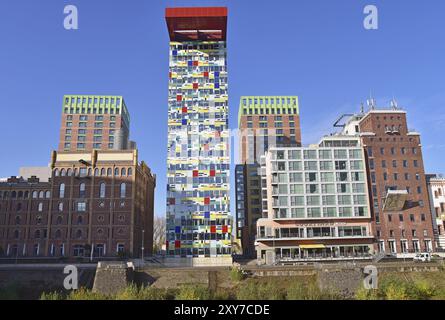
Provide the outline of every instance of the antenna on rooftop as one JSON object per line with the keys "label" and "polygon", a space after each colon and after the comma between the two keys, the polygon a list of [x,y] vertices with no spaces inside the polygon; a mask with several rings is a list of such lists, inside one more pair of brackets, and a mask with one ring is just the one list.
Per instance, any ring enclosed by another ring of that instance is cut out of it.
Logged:
{"label": "antenna on rooftop", "polygon": [[360,109],[360,113],[363,114],[364,112],[364,105],[362,101]]}
{"label": "antenna on rooftop", "polygon": [[391,106],[392,110],[398,110],[399,108],[398,109],[398,104],[395,98],[394,97],[391,101]]}

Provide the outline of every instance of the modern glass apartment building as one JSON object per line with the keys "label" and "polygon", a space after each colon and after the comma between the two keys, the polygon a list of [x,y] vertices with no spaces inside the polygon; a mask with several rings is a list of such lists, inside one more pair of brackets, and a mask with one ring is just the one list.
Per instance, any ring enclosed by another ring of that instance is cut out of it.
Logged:
{"label": "modern glass apartment building", "polygon": [[271,148],[267,154],[263,156],[261,169],[263,190],[267,196],[263,197],[263,216],[268,218],[259,219],[257,223],[257,236],[256,243],[257,257],[265,263],[287,260],[312,260],[341,259],[367,257],[373,252],[373,238],[372,233],[364,150],[361,146],[359,138],[339,136],[331,136],[323,139],[319,145],[293,148]]}
{"label": "modern glass apartment building", "polygon": [[229,180],[230,164],[229,147],[226,42],[227,8],[166,8],[166,17],[170,40],[168,125],[167,222],[167,251],[170,256],[193,257],[214,257],[231,255],[231,243],[232,221],[229,209]]}

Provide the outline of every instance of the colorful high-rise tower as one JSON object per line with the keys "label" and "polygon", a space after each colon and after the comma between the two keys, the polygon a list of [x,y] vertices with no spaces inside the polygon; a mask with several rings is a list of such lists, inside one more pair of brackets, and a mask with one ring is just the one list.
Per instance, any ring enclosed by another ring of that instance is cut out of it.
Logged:
{"label": "colorful high-rise tower", "polygon": [[232,220],[229,210],[229,177],[230,167],[229,144],[226,44],[227,8],[219,7],[166,8],[166,18],[170,39],[168,128],[168,139],[167,225],[167,251],[170,256],[202,258],[231,257],[231,244]]}

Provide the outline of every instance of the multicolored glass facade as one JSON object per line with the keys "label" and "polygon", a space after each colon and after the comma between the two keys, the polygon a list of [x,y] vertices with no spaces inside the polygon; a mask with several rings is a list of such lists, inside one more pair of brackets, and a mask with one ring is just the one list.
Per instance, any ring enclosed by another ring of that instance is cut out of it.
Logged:
{"label": "multicolored glass facade", "polygon": [[[225,36],[218,40],[213,40],[214,34],[207,37],[197,31],[196,38],[184,36],[194,32],[188,30],[180,37],[170,36],[168,127],[167,190],[167,251],[170,256],[195,257],[213,257],[231,255],[231,242],[232,222],[229,199],[230,166],[229,143],[226,49]],[[178,12],[167,11],[167,22],[170,29],[177,19],[191,17],[195,8],[177,8],[190,10],[184,14],[188,17],[178,17]],[[190,28],[207,29],[198,22],[207,23],[199,17],[191,20]],[[187,22],[178,25],[187,27]],[[177,30],[170,30],[175,35]]]}

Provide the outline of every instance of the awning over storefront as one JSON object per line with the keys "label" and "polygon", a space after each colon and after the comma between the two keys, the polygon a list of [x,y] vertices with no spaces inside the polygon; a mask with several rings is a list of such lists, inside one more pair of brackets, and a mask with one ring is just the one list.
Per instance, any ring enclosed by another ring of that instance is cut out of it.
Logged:
{"label": "awning over storefront", "polygon": [[312,244],[310,245],[299,245],[300,249],[321,249],[326,248],[326,246],[322,244]]}

